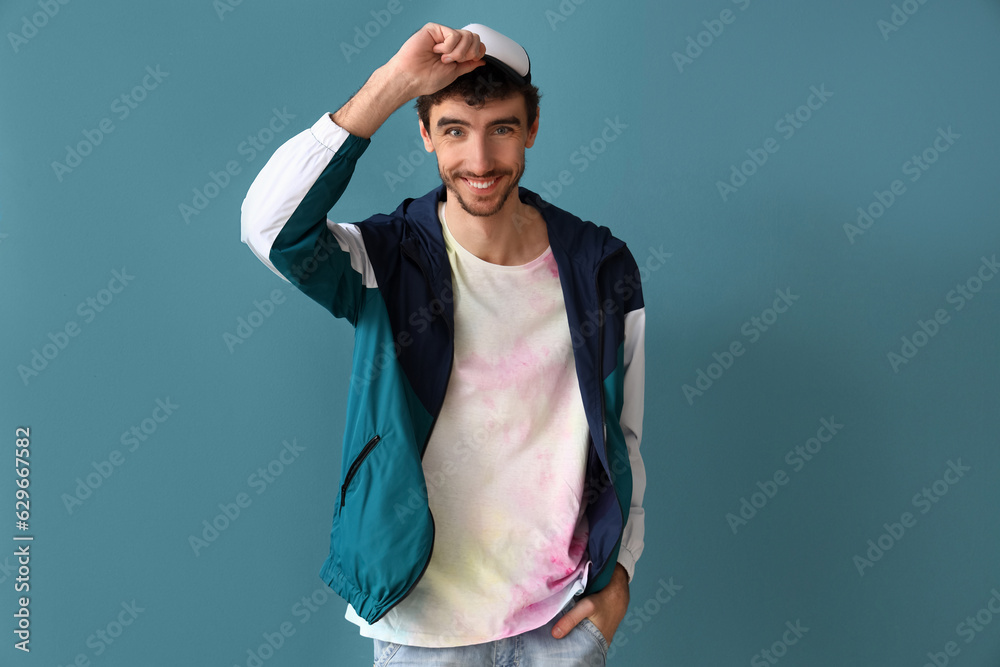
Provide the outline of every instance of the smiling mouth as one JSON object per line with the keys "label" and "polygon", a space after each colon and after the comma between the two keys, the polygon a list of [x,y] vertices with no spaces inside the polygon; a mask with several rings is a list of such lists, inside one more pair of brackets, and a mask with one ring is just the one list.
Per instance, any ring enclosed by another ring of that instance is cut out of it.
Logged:
{"label": "smiling mouth", "polygon": [[500,177],[494,177],[490,179],[473,179],[462,177],[462,179],[472,190],[480,192],[487,192],[493,189]]}

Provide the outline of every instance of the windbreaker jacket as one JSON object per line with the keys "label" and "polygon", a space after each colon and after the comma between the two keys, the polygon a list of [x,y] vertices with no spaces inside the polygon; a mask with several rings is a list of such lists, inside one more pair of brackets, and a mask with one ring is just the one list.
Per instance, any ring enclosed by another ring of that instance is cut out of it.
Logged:
{"label": "windbreaker jacket", "polygon": [[[253,182],[242,206],[242,239],[264,264],[338,317],[348,320],[356,329],[343,447],[340,495],[334,510],[330,552],[320,576],[367,621],[373,624],[409,593],[426,569],[434,542],[434,520],[429,509],[421,459],[444,398],[452,367],[454,314],[451,273],[436,207],[448,194],[443,185],[418,199],[407,199],[390,215],[379,214],[354,224],[333,223],[326,216],[344,191],[370,140],[352,136],[326,115],[278,148]],[[617,561],[622,563],[630,578],[643,547],[645,474],[640,453],[644,374],[644,309],[637,265],[627,247],[604,227],[585,222],[520,187],[519,197],[542,211],[562,287],[580,387],[590,432],[584,498],[590,529],[588,548],[592,564],[585,594],[596,592],[608,584]]]}

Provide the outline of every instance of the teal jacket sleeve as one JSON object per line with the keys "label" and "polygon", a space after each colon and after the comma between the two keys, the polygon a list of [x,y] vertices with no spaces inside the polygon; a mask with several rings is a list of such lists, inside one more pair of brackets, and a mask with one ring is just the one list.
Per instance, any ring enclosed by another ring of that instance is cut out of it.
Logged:
{"label": "teal jacket sleeve", "polygon": [[338,317],[342,317],[356,324],[365,289],[377,286],[357,224],[334,223],[326,217],[344,192],[353,174],[356,162],[371,141],[352,135],[334,123],[330,114],[324,114],[314,125],[283,143],[269,159],[251,185],[241,207],[241,239],[266,266]]}

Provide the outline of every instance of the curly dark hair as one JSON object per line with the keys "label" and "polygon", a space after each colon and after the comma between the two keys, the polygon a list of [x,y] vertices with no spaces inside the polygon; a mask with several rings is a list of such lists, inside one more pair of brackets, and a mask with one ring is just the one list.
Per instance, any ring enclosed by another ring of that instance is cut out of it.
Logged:
{"label": "curly dark hair", "polygon": [[525,100],[528,128],[533,124],[537,116],[540,94],[538,88],[532,84],[515,81],[502,69],[487,61],[485,64],[458,78],[448,86],[430,95],[424,95],[417,98],[415,104],[421,123],[429,131],[429,117],[431,108],[445,99],[453,97],[463,98],[469,106],[482,107],[487,101],[505,99],[520,93]]}

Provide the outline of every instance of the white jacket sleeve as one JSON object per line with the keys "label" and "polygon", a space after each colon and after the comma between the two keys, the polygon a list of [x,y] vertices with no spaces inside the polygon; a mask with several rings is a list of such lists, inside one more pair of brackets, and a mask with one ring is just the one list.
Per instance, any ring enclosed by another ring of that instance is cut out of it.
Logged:
{"label": "white jacket sleeve", "polygon": [[355,137],[334,123],[329,114],[324,114],[312,127],[292,137],[277,149],[254,180],[241,207],[241,239],[268,268],[337,315],[353,320],[360,302],[362,290],[375,286],[375,279],[360,232],[355,224],[334,223],[326,215],[343,193],[353,173],[356,162],[371,140]]}
{"label": "white jacket sleeve", "polygon": [[645,364],[644,342],[645,330],[645,311],[643,307],[626,313],[625,327],[623,407],[620,421],[628,450],[633,480],[632,496],[629,517],[624,530],[618,561],[625,569],[631,582],[636,562],[644,549],[644,512],[642,504],[646,483],[646,474],[639,447],[642,436],[642,426],[644,407],[644,386]]}

